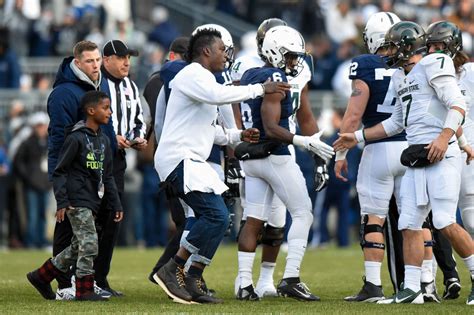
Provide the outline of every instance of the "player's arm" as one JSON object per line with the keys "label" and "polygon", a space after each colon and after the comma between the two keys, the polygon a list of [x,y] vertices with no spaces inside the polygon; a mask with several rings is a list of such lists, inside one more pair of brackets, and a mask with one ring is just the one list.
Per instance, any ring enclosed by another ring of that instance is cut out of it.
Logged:
{"label": "player's arm", "polygon": [[[240,103],[232,103],[232,109],[234,116],[234,118],[237,128],[241,129],[245,128],[243,126],[241,110],[240,109]],[[240,84],[240,80],[236,80],[232,82],[234,86],[239,86]]]}
{"label": "player's arm", "polygon": [[464,121],[466,106],[465,100],[460,90],[455,74],[454,64],[452,59],[440,54],[432,54],[430,59],[425,60],[424,67],[429,84],[434,90],[438,98],[446,107],[448,111],[443,127],[442,131],[437,138],[426,147],[429,150],[427,158],[433,163],[442,160],[447,150],[449,141]]}
{"label": "player's arm", "polygon": [[296,111],[296,116],[302,135],[307,136],[311,136],[319,131],[316,120],[311,109],[309,98],[309,89],[307,83],[301,92],[300,101],[300,106],[297,112]]}
{"label": "player's arm", "polygon": [[265,132],[268,138],[275,139],[284,143],[291,144],[301,147],[316,154],[326,161],[334,155],[333,149],[320,140],[321,132],[317,133],[311,136],[301,136],[292,134],[290,131],[280,126],[279,125],[281,114],[281,101],[285,98],[280,94],[266,94],[262,102],[261,111],[262,120]]}
{"label": "player's arm", "polygon": [[281,115],[281,101],[286,97],[281,94],[266,94],[263,99],[261,109],[262,120],[265,133],[268,138],[277,140],[287,144],[292,144],[294,135],[288,130],[280,126],[279,123]]}
{"label": "player's arm", "polygon": [[[370,90],[367,84],[363,80],[357,79],[353,79],[351,83],[352,90],[342,122],[340,130],[340,133],[350,133],[356,131],[359,127],[361,123],[362,117],[366,109],[370,94]],[[348,179],[342,175],[348,173],[348,167],[346,157],[348,149],[346,149],[336,152],[336,160],[334,168],[336,178],[337,178],[347,183]]]}

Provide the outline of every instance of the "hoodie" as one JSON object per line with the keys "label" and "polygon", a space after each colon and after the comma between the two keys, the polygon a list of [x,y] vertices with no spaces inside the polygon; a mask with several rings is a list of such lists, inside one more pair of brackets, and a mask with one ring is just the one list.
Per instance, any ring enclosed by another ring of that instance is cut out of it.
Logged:
{"label": "hoodie", "polygon": [[[73,65],[73,57],[66,57],[63,61],[58,70],[51,94],[49,95],[47,103],[47,109],[50,120],[48,131],[48,174],[51,181],[52,179],[52,174],[58,162],[59,153],[65,137],[65,127],[86,118],[80,107],[80,101],[82,97],[86,92],[98,89],[110,95],[108,85],[106,79],[101,79],[99,85],[91,81],[89,78]],[[108,124],[101,126],[102,131],[109,137],[110,142],[113,152],[117,147],[116,136],[113,127],[112,118]]]}
{"label": "hoodie", "polygon": [[53,186],[58,209],[66,208],[70,206],[75,207],[85,207],[91,209],[95,214],[99,211],[102,199],[98,195],[99,185],[102,171],[102,181],[104,185],[105,193],[105,198],[113,211],[122,211],[122,208],[114,178],[112,172],[113,165],[112,160],[113,156],[108,137],[104,136],[100,128],[98,133],[86,127],[84,121],[80,121],[66,129],[66,138],[59,155],[59,159],[56,167],[53,173]]}

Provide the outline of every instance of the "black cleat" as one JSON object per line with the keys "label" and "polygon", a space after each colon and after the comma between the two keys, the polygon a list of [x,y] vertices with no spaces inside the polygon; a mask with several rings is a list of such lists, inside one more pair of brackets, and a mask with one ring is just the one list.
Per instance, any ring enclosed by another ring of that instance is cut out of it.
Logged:
{"label": "black cleat", "polygon": [[109,287],[104,288],[102,289],[110,293],[112,297],[124,297],[124,293],[120,291],[115,290]]}
{"label": "black cleat", "polygon": [[76,296],[75,300],[78,301],[82,301],[97,302],[101,301],[106,302],[104,301],[109,301],[109,298],[107,298],[94,292],[91,292],[91,293],[80,296],[82,297],[78,297]]}
{"label": "black cleat", "polygon": [[201,286],[204,292],[206,292],[206,294],[210,296],[214,296],[216,295],[216,291],[214,289],[210,289],[208,288],[206,283],[203,277],[201,279]]}
{"label": "black cleat", "polygon": [[319,297],[312,294],[308,288],[305,283],[301,282],[299,277],[294,278],[286,278],[281,280],[277,287],[277,291],[280,296],[289,297],[302,301],[320,301]]}
{"label": "black cleat", "polygon": [[169,259],[171,260],[167,263],[154,274],[153,277],[158,284],[166,293],[172,300],[178,303],[185,304],[191,304],[192,297],[185,287],[184,274],[184,268],[177,265],[173,259]]}
{"label": "black cleat", "polygon": [[423,296],[424,302],[432,302],[441,303],[441,300],[437,292],[435,281],[433,280],[432,282],[426,283],[421,282],[421,288]]}
{"label": "black cleat", "polygon": [[383,291],[382,286],[378,286],[373,284],[373,283],[366,281],[364,277],[364,280],[363,278],[364,284],[358,294],[351,296],[345,297],[344,300],[348,302],[360,302],[373,303],[378,301],[384,299],[384,295]]}
{"label": "black cleat", "polygon": [[209,295],[207,290],[208,289],[204,290],[202,278],[198,278],[192,277],[188,275],[185,279],[186,290],[191,296],[193,302],[202,303],[216,304],[223,303],[223,300],[210,295]]}
{"label": "black cleat", "polygon": [[445,289],[443,293],[443,299],[457,299],[459,296],[459,291],[461,290],[461,286],[460,282],[458,278],[450,278],[445,281]]}
{"label": "black cleat", "polygon": [[148,277],[149,281],[156,285],[158,285],[158,284],[154,278],[154,276],[157,271],[153,270],[149,275]]}
{"label": "black cleat", "polygon": [[51,284],[47,282],[42,281],[37,273],[37,271],[34,271],[27,274],[27,278],[29,281],[45,299],[50,300],[55,300],[56,296],[52,289]]}
{"label": "black cleat", "polygon": [[239,287],[238,292],[236,298],[239,300],[255,301],[259,301],[260,300],[259,296],[255,293],[254,288],[252,284],[250,284],[250,285],[244,288]]}

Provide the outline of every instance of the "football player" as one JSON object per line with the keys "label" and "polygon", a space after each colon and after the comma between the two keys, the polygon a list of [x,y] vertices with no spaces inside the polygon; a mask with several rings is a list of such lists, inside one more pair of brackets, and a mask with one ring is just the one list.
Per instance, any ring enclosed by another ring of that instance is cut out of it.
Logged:
{"label": "football player", "polygon": [[[312,136],[298,136],[290,131],[290,121],[293,114],[293,100],[289,92],[284,95],[276,95],[255,100],[247,100],[254,129],[259,128],[263,141],[260,145],[264,148],[260,153],[249,151],[245,154],[247,158],[243,161],[243,169],[245,173],[245,206],[246,220],[239,237],[239,287],[237,298],[256,300],[252,279],[252,268],[258,237],[266,221],[267,223],[262,236],[262,243],[274,247],[280,245],[283,237],[283,227],[286,208],[292,216],[292,223],[288,236],[288,249],[287,262],[283,278],[278,285],[277,292],[281,295],[307,301],[318,301],[319,297],[313,295],[299,277],[299,270],[305,251],[309,230],[313,220],[311,201],[307,192],[304,178],[299,167],[290,153],[289,144],[297,145],[318,155],[324,162],[333,155],[333,149],[319,140],[321,133],[316,133],[317,127],[315,120],[307,125],[303,120],[300,125],[303,134]],[[298,77],[304,67],[305,49],[304,40],[299,32],[287,26],[275,26],[266,31],[261,50],[266,59],[265,67],[253,68],[246,71],[240,80],[241,84],[261,83],[269,79],[276,82],[289,82],[287,76]],[[275,194],[282,202],[284,206],[274,207],[274,201]],[[278,226],[274,221],[277,217],[280,221]]]}
{"label": "football player", "polygon": [[[418,24],[411,22],[399,22],[390,28],[385,37],[389,50],[387,64],[392,67],[402,66],[392,76],[392,87],[396,95],[396,104],[391,117],[370,128],[365,128],[352,133],[341,134],[335,145],[336,150],[353,147],[358,142],[375,140],[394,135],[405,129],[409,146],[402,154],[401,162],[408,167],[401,183],[401,212],[398,225],[403,235],[404,258],[405,268],[404,288],[392,297],[377,302],[381,304],[403,303],[424,304],[421,286],[421,274],[424,252],[422,226],[431,208],[433,216],[433,225],[447,237],[468,268],[474,286],[474,250],[472,240],[468,233],[456,223],[456,210],[459,197],[462,165],[461,153],[455,134],[464,120],[466,103],[458,86],[453,61],[447,54],[433,53],[423,57],[425,46],[425,32]],[[474,293],[472,289],[466,303],[474,305]]]}
{"label": "football player", "polygon": [[[462,50],[462,35],[460,29],[453,23],[446,21],[440,21],[434,23],[429,26],[426,32],[427,39],[426,42],[428,53],[444,53],[452,58],[458,79],[459,86],[463,95],[466,99],[466,104],[468,108],[464,123],[462,127],[463,134],[458,139],[465,158],[474,143],[474,130],[473,113],[471,107],[474,100],[474,64],[469,62],[469,57]],[[458,205],[461,211],[464,227],[470,234],[472,239],[474,235],[474,165],[463,163],[461,175],[461,187]],[[459,295],[460,285],[457,276],[445,274],[444,283],[446,287],[443,297],[448,299],[455,298]],[[436,255],[437,248],[435,245],[434,250]]]}
{"label": "football player", "polygon": [[[363,286],[359,293],[345,298],[346,301],[365,302],[376,302],[384,297],[380,276],[385,247],[383,232],[383,228],[389,209],[390,199],[394,193],[398,204],[400,183],[405,170],[399,159],[400,154],[407,146],[405,132],[400,133],[388,138],[376,141],[366,141],[358,171],[357,186],[361,210],[361,218],[360,241],[364,256],[365,277]],[[392,115],[395,95],[388,92],[392,74],[396,69],[387,69],[382,57],[387,53],[384,37],[389,28],[401,20],[392,12],[380,12],[371,16],[366,25],[363,36],[364,41],[370,53],[356,57],[351,61],[349,77],[352,81],[352,93],[347,106],[340,131],[341,133],[357,131],[362,121],[364,127],[371,127],[384,120]],[[348,167],[346,158],[347,150],[336,152],[335,174],[338,179],[348,181],[344,176]],[[392,234],[387,236],[393,239]]]}
{"label": "football player", "polygon": [[[235,294],[238,299],[250,299],[261,298],[265,296],[276,296],[277,292],[273,282],[273,275],[280,246],[283,241],[286,216],[286,208],[278,196],[274,195],[270,212],[263,219],[266,223],[263,231],[265,235],[269,233],[273,234],[271,241],[263,237],[262,248],[262,258],[259,277],[254,293],[241,289],[239,293],[240,281],[240,275],[237,276],[235,283]],[[307,136],[315,133],[316,120],[313,115],[309,101],[307,82],[311,79],[312,70],[308,62],[304,62],[302,71],[296,77],[286,76],[291,84],[292,114],[290,120],[290,132],[296,133],[296,116],[302,129]],[[277,18],[270,18],[262,22],[258,28],[256,38],[258,55],[246,55],[237,59],[232,67],[231,74],[234,84],[239,84],[241,77],[248,69],[260,67],[265,64],[266,58],[262,52],[262,47],[265,35],[274,26],[286,26],[286,22]],[[239,104],[233,104],[238,127],[251,128],[253,123],[249,104],[243,102]],[[253,264],[253,260],[246,256],[254,257],[254,252],[247,252],[239,251],[239,264],[248,269],[247,264]],[[246,219],[248,211],[245,200],[245,185],[242,185],[241,198],[241,204],[244,210],[241,226],[242,227]],[[328,178],[326,173],[322,174],[324,168],[320,167],[321,173],[318,182],[318,191],[325,187]],[[290,145],[290,151],[294,157],[294,148]],[[245,243],[245,237],[240,241]]]}

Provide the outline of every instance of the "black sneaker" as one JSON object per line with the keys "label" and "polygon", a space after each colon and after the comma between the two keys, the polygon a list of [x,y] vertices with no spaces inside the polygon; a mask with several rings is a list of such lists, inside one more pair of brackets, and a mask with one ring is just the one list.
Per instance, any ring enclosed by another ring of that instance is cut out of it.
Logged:
{"label": "black sneaker", "polygon": [[372,283],[365,280],[365,278],[363,279],[364,283],[364,284],[362,288],[359,292],[358,294],[351,296],[345,297],[344,300],[348,302],[362,302],[373,303],[378,301],[384,299],[384,295],[383,291],[382,286],[378,286]]}
{"label": "black sneaker", "polygon": [[102,289],[110,293],[112,297],[124,297],[124,293],[120,291],[115,290],[109,287],[104,288]]}
{"label": "black sneaker", "polygon": [[471,278],[471,290],[470,294],[467,299],[466,304],[469,305],[474,305],[474,278],[472,275]]}
{"label": "black sneaker", "polygon": [[217,298],[213,296],[208,295],[207,291],[203,290],[203,285],[202,278],[197,278],[190,276],[185,277],[186,290],[191,296],[193,301],[199,303],[207,303],[214,304],[223,303],[223,300]]}
{"label": "black sneaker", "polygon": [[153,276],[155,280],[158,284],[166,293],[173,301],[183,304],[191,304],[192,296],[188,292],[185,287],[184,274],[184,267],[181,267],[176,264],[172,258],[163,267],[159,269],[157,273]]}
{"label": "black sneaker", "polygon": [[294,278],[286,278],[281,280],[277,287],[277,291],[280,296],[289,297],[294,298],[301,301],[320,301],[319,297],[312,294],[307,286],[302,282],[301,282],[299,277]]}
{"label": "black sneaker", "polygon": [[239,300],[258,301],[260,300],[259,296],[255,293],[254,288],[252,284],[250,284],[250,285],[244,288],[239,287],[238,292],[236,298]]}
{"label": "black sneaker", "polygon": [[421,284],[421,288],[423,296],[424,302],[432,302],[441,303],[441,300],[437,292],[435,281],[433,280],[432,282],[426,283],[422,282]]}
{"label": "black sneaker", "polygon": [[458,278],[450,278],[445,281],[445,289],[443,293],[443,299],[457,299],[459,296],[459,291],[461,290],[461,286],[460,282]]}
{"label": "black sneaker", "polygon": [[46,282],[42,281],[37,273],[37,271],[34,271],[27,274],[27,278],[29,281],[45,299],[50,300],[55,300],[56,296],[52,289],[51,284]]}
{"label": "black sneaker", "polygon": [[77,301],[81,301],[98,302],[102,302],[109,301],[109,298],[104,297],[94,292],[89,293],[91,294],[86,294],[80,297],[78,297],[76,296],[75,300]]}

